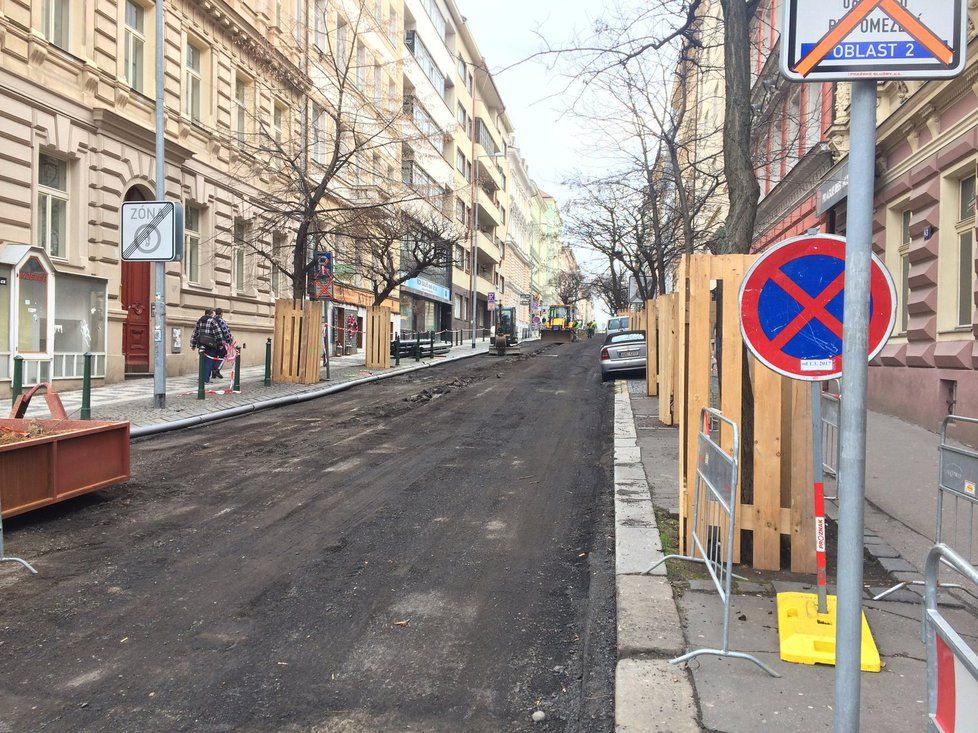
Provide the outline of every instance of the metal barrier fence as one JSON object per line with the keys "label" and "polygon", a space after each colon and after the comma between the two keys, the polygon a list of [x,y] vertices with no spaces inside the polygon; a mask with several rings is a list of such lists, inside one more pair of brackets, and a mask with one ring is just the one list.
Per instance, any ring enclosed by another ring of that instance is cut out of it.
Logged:
{"label": "metal barrier fence", "polygon": [[942,566],[953,569],[978,589],[978,572],[972,563],[945,544],[939,542],[929,552],[925,568],[925,587],[923,621],[927,662],[928,730],[937,733],[950,733],[975,730],[975,716],[978,709],[978,656],[940,613],[937,602],[938,574]]}
{"label": "metal barrier fence", "polygon": [[822,450],[823,472],[837,479],[839,452],[839,430],[840,408],[840,394],[822,391],[821,396],[821,409]]}
{"label": "metal barrier fence", "polygon": [[[647,570],[646,575],[668,559],[684,560],[704,564],[723,602],[722,649],[703,648],[695,650],[671,660],[674,665],[701,655],[709,655],[749,660],[775,678],[780,675],[751,654],[729,650],[731,599],[732,569],[738,475],[739,433],[737,425],[712,408],[703,408],[701,412],[701,427],[698,437],[697,463],[693,488],[694,500],[690,531],[694,547],[692,556],[666,555]],[[720,444],[720,432],[726,425],[731,432],[730,439],[731,453],[725,452]]]}
{"label": "metal barrier fence", "polygon": [[[939,441],[939,478],[936,505],[936,515],[935,544],[943,544],[962,554],[971,566],[978,564],[978,549],[975,544],[975,537],[978,526],[976,522],[976,509],[978,499],[978,452],[968,448],[952,444],[948,437],[948,428],[957,423],[978,425],[978,418],[948,415],[942,423]],[[873,598],[879,600],[908,585],[922,585],[925,581],[903,581]],[[961,587],[954,584],[942,584],[942,587]]]}

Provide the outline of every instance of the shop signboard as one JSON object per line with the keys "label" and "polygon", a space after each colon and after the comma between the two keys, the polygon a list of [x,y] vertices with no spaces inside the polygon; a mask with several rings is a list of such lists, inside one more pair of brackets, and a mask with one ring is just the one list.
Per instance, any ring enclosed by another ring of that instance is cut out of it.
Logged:
{"label": "shop signboard", "polygon": [[403,289],[434,299],[447,303],[451,303],[451,294],[449,288],[421,277],[415,277],[402,284]]}

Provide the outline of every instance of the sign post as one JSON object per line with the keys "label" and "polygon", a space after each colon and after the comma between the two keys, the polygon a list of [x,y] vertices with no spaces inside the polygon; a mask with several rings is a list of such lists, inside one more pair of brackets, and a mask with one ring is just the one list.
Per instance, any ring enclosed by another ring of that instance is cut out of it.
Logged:
{"label": "sign post", "polygon": [[870,292],[872,257],[872,223],[875,183],[877,79],[918,79],[951,78],[961,74],[965,63],[968,6],[965,0],[788,0],[781,41],[781,72],[792,81],[852,81],[845,287],[843,314],[842,397],[840,418],[838,578],[837,653],[834,718],[836,733],[856,733],[859,729],[865,471],[867,355],[870,332]]}

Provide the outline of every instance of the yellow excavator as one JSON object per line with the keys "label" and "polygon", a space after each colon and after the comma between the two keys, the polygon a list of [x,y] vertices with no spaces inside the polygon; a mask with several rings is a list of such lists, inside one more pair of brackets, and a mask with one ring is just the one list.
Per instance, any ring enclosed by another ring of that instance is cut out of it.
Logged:
{"label": "yellow excavator", "polygon": [[573,305],[554,305],[549,308],[548,317],[541,332],[541,339],[546,342],[552,342],[569,343],[577,340],[577,324],[576,310]]}

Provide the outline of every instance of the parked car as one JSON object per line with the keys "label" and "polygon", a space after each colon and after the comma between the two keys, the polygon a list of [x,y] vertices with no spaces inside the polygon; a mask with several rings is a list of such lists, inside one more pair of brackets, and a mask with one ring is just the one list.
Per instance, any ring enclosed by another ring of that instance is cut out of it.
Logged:
{"label": "parked car", "polygon": [[630,320],[628,316],[622,317],[613,317],[609,319],[606,330],[606,333],[610,334],[628,331],[630,326],[629,321]]}
{"label": "parked car", "polygon": [[600,361],[602,376],[602,381],[607,381],[620,373],[642,371],[646,370],[647,356],[646,337],[644,331],[624,331],[615,333],[609,333],[606,337],[600,353]]}

